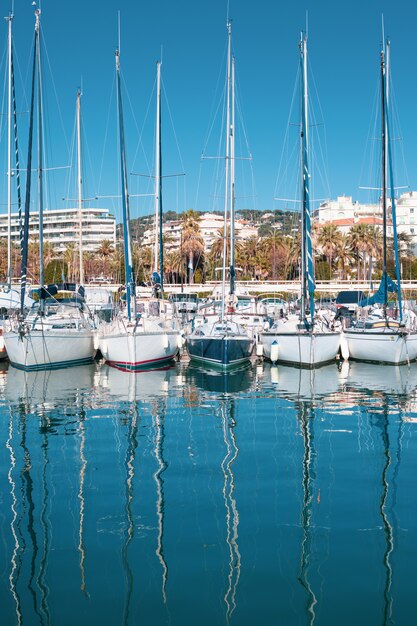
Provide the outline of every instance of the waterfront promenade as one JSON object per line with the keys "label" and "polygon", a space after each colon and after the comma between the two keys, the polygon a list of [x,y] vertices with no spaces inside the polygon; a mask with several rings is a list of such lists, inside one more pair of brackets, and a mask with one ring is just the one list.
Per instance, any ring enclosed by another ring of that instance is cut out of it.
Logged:
{"label": "waterfront promenade", "polygon": [[[245,290],[254,295],[263,294],[271,294],[284,293],[297,294],[300,290],[300,282],[296,280],[294,281],[237,281],[238,290]],[[372,291],[377,289],[379,285],[379,281],[375,279],[371,284],[367,281],[348,280],[340,281],[316,281],[316,293],[320,293],[334,295],[343,290],[353,290]],[[164,291],[166,294],[183,292],[186,293],[211,294],[213,290],[219,283],[218,281],[209,281],[202,284],[198,283],[194,284],[174,284],[164,283]],[[109,289],[115,292],[124,285],[117,283],[91,282],[86,284],[87,289],[100,287]],[[411,294],[417,291],[417,281],[401,280],[401,290],[407,294]],[[151,294],[151,287],[137,287],[137,294],[145,296]],[[20,291],[20,284],[13,283],[12,288]],[[40,285],[31,285],[31,288],[38,288]]]}
{"label": "waterfront promenade", "polygon": [[[252,294],[265,294],[288,293],[295,294],[300,291],[300,281],[237,281],[237,287]],[[316,293],[336,294],[340,291],[345,290],[364,290],[362,291],[376,290],[379,285],[379,281],[375,281],[371,284],[367,281],[357,281],[347,280],[345,281],[316,281]],[[185,293],[205,293],[210,294],[219,282],[211,281],[203,284],[182,285],[180,284],[164,284],[164,291],[167,293],[178,293],[182,291]],[[411,293],[417,290],[417,281],[401,281],[402,290],[406,293]],[[151,290],[146,287],[139,287],[137,292],[145,294]]]}

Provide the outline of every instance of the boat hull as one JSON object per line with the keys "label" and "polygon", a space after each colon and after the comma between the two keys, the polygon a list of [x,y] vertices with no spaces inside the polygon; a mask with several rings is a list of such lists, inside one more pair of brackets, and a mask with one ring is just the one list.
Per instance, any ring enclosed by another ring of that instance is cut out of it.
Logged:
{"label": "boat hull", "polygon": [[4,332],[4,340],[10,363],[17,368],[29,371],[45,369],[56,369],[70,367],[92,362],[95,355],[94,331],[88,329],[72,330],[59,330],[49,329],[47,330],[33,330],[23,333],[13,330]]}
{"label": "boat hull", "polygon": [[186,349],[191,359],[198,362],[223,369],[231,368],[242,364],[250,359],[253,349],[254,341],[247,336],[235,337],[237,336],[227,336],[215,337],[209,336],[193,337],[189,336],[186,341]]}
{"label": "boat hull", "polygon": [[283,363],[305,367],[317,367],[331,362],[335,360],[340,346],[340,332],[334,332],[317,333],[299,332],[290,333],[286,332],[263,332],[260,336],[260,341],[263,347],[264,357],[272,362]]}
{"label": "boat hull", "polygon": [[360,361],[374,363],[397,365],[408,363],[417,359],[417,332],[409,333],[403,331],[399,331],[388,328],[382,331],[368,330],[347,330],[343,331],[343,336],[346,343],[347,352],[344,356],[350,359]]}
{"label": "boat hull", "polygon": [[118,332],[108,333],[101,333],[99,336],[99,348],[103,357],[107,363],[116,367],[130,371],[163,366],[165,364],[175,359],[178,354],[180,341],[182,338],[180,332],[175,330],[168,330],[164,333],[154,332],[132,332],[122,330]]}

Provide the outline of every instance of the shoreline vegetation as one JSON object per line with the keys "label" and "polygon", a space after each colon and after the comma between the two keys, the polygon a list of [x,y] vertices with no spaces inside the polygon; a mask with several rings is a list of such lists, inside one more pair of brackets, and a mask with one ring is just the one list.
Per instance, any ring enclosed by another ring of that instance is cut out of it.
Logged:
{"label": "shoreline vegetation", "polygon": [[[353,225],[347,233],[342,233],[333,223],[314,226],[313,243],[316,254],[315,272],[318,292],[325,282],[324,292],[329,293],[328,282],[343,286],[361,284],[368,289],[380,281],[382,270],[379,244],[382,235],[378,226],[359,224]],[[257,236],[236,239],[235,249],[236,257],[237,280],[257,285],[272,282],[288,284],[298,280],[300,261],[300,236],[298,227],[299,215],[291,213],[294,228],[290,228],[289,216],[281,216],[280,222],[272,221],[259,227]],[[208,251],[199,227],[200,214],[192,209],[175,216],[181,220],[181,240],[176,248],[168,235],[163,235],[165,252],[164,281],[166,288],[176,285],[194,285],[196,292],[200,286],[206,291],[204,285],[219,279],[217,268],[221,266],[223,250],[223,228],[217,232]],[[118,239],[115,247],[109,240],[103,240],[97,250],[83,254],[86,283],[124,284],[124,253],[121,232],[118,227]],[[45,284],[63,281],[77,282],[79,278],[79,258],[78,245],[70,243],[64,252],[58,253],[50,241],[44,241]],[[153,264],[153,245],[142,245],[142,233],[137,227],[133,240],[133,255],[136,284],[144,287],[150,284]],[[403,288],[415,289],[417,285],[417,259],[414,254],[409,236],[403,235],[400,242]],[[39,283],[39,242],[32,239],[29,244],[28,278],[34,283]],[[0,243],[0,282],[6,283],[7,240],[3,239]],[[20,245],[12,244],[12,267],[15,278],[20,274]],[[388,272],[393,272],[394,262],[392,255],[388,260]],[[173,219],[173,212],[168,212],[168,218]],[[149,215],[147,225],[153,219]]]}

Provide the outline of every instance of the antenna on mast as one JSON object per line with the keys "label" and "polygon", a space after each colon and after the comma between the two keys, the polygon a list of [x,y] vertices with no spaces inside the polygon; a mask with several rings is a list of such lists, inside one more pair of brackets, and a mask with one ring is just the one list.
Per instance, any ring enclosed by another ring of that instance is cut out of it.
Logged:
{"label": "antenna on mast", "polygon": [[382,45],[384,52],[385,50],[385,33],[384,20],[384,16],[382,12],[381,17],[382,37]]}
{"label": "antenna on mast", "polygon": [[120,23],[120,9],[118,12],[118,32],[117,36],[118,42],[118,51],[120,55],[121,47],[121,39],[120,30],[121,32]]}

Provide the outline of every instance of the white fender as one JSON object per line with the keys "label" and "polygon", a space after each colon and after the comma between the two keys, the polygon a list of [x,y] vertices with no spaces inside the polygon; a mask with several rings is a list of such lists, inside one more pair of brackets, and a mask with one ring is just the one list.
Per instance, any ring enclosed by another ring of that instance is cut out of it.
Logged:
{"label": "white fender", "polygon": [[344,360],[347,360],[349,357],[349,351],[348,344],[343,332],[342,332],[341,336],[340,345],[341,353]]}
{"label": "white fender", "polygon": [[275,340],[274,340],[271,345],[270,358],[271,362],[274,363],[278,360],[279,352],[279,345],[277,341]]}

